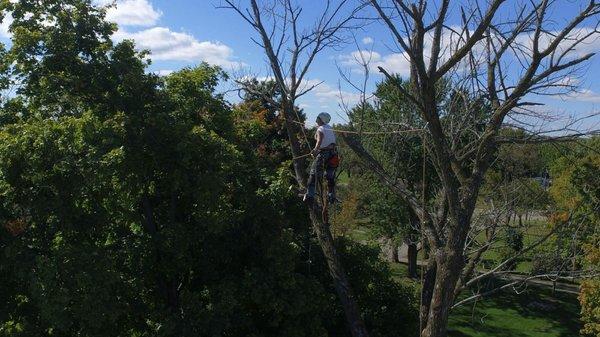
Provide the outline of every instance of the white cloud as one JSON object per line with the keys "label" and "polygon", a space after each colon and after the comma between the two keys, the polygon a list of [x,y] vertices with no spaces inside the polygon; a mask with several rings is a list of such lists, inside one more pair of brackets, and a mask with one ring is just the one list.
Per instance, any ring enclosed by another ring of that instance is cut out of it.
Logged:
{"label": "white cloud", "polygon": [[[142,26],[146,27],[155,25],[162,15],[162,12],[154,8],[148,0],[118,0],[115,7],[113,6],[107,10],[106,19],[109,21],[114,22],[122,26]],[[114,2],[111,0],[97,0],[98,5],[110,5]]]}
{"label": "white cloud", "polygon": [[328,103],[335,102],[339,104],[343,103],[349,106],[353,106],[360,101],[361,95],[357,93],[348,92],[339,88],[334,87],[317,79],[306,81],[306,87],[310,87],[314,85],[317,85],[312,92],[317,99],[319,103]]}
{"label": "white cloud", "polygon": [[563,99],[571,101],[589,102],[594,103],[600,103],[600,93],[597,93],[589,89],[581,89],[576,92],[570,93],[571,94],[561,96]]}
{"label": "white cloud", "polygon": [[[361,72],[361,60],[369,60],[372,72],[377,73],[380,66],[390,72],[406,76],[410,76],[410,64],[407,53],[399,52],[382,55],[374,51],[366,51],[355,51],[349,54],[341,56],[342,64],[349,66],[354,72]],[[573,58],[600,51],[600,33],[595,32],[594,28],[582,27],[574,29],[560,45],[557,49],[557,54],[567,51],[567,56],[563,62]],[[438,65],[441,65],[465,43],[465,37],[455,32],[462,32],[461,27],[450,27],[453,29],[444,29],[442,33]],[[532,39],[533,33],[520,34],[513,44],[519,51],[519,57],[526,60],[530,57],[533,44]],[[477,63],[485,61],[484,55],[486,50],[484,41],[480,41],[472,49],[472,54]],[[552,42],[557,32],[549,32],[541,34],[539,47],[542,51]],[[428,62],[432,50],[431,46],[433,38],[432,34],[425,35],[424,48],[425,61]],[[455,66],[456,70],[467,70],[469,66],[467,57]],[[572,50],[567,50],[575,40],[586,38]],[[509,52],[505,56],[510,57]]]}
{"label": "white cloud", "polygon": [[573,77],[569,76],[565,76],[563,77],[557,81],[556,80],[556,85],[567,86],[575,86],[579,84],[580,83],[580,79]]}
{"label": "white cloud", "polygon": [[[600,34],[594,28],[586,27],[577,27],[560,42],[556,51],[557,55],[559,55],[565,51],[569,58],[580,57],[590,53],[596,53],[600,48]],[[521,47],[523,54],[530,55],[533,48],[533,33],[519,35],[516,41]],[[554,31],[552,32],[546,32],[541,34],[538,46],[539,50],[544,50],[555,40],[555,36],[560,32]],[[569,49],[573,43],[581,39],[582,41],[572,50]]]}
{"label": "white cloud", "polygon": [[[342,64],[350,67],[355,72],[362,72],[361,64],[368,60],[371,72],[375,73],[379,73],[378,67],[381,67],[391,73],[398,74],[403,77],[410,77],[410,64],[407,52],[398,52],[382,55],[374,51],[363,51],[355,51],[347,55],[341,56]],[[457,34],[454,30],[461,31],[454,26],[453,29],[444,29],[442,33],[439,60],[440,64],[446,61],[450,55],[464,44],[464,39]],[[427,62],[431,54],[431,46],[433,38],[433,34],[426,34],[424,44],[424,51],[425,59]],[[483,48],[477,45],[474,49],[476,54]],[[457,69],[464,67],[464,64],[458,64]]]}
{"label": "white cloud", "polygon": [[[92,3],[98,6],[109,6],[114,3],[117,6],[112,6],[107,10],[106,17],[108,21],[114,22],[122,26],[144,26],[146,27],[155,25],[162,15],[162,12],[156,9],[146,0],[119,0],[115,2],[114,0],[96,0]],[[12,14],[6,14],[0,25],[0,38],[10,38],[13,36],[9,31],[9,27],[13,20]],[[45,24],[49,24],[50,20],[46,19]]]}
{"label": "white cloud", "polygon": [[405,77],[410,76],[410,63],[408,59],[408,55],[405,53],[394,53],[382,56],[382,55],[374,51],[366,51],[363,50],[359,51],[355,51],[347,55],[341,56],[342,64],[351,67],[354,71],[359,73],[363,71],[361,64],[368,63],[371,72],[379,73],[378,67],[382,67],[387,71],[391,73],[395,73]]}
{"label": "white cloud", "polygon": [[374,42],[373,38],[369,37],[365,37],[362,39],[362,43],[366,45],[372,44]]}
{"label": "white cloud", "polygon": [[162,77],[163,76],[167,76],[173,73],[175,71],[173,70],[159,70],[155,72],[157,75]]}
{"label": "white cloud", "polygon": [[6,13],[0,25],[0,37],[3,38],[12,38],[12,33],[9,32],[9,28],[12,23],[14,19],[13,19],[12,15]]}
{"label": "white cloud", "polygon": [[155,60],[164,60],[179,61],[198,62],[203,61],[213,65],[217,65],[229,68],[242,67],[243,63],[232,60],[233,55],[233,51],[230,47],[219,42],[203,41],[199,41],[193,36],[186,33],[176,32],[164,27],[154,27],[152,28],[133,33],[121,30],[116,33],[114,37],[117,41],[125,39],[129,39],[134,40],[137,46],[142,49],[146,49],[151,51],[151,58]]}
{"label": "white cloud", "polygon": [[401,76],[406,77],[410,76],[410,62],[407,53],[394,53],[387,55],[383,56],[380,61],[374,62],[373,66],[374,70],[378,71],[378,67],[381,67],[387,71],[393,73],[398,74]]}

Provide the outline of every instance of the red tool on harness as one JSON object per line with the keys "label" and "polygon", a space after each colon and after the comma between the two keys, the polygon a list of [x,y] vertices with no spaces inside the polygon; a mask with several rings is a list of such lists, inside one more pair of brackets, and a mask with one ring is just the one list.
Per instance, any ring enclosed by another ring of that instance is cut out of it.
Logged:
{"label": "red tool on harness", "polygon": [[340,158],[338,154],[336,153],[335,155],[330,158],[327,164],[332,168],[336,168],[339,166],[340,162]]}

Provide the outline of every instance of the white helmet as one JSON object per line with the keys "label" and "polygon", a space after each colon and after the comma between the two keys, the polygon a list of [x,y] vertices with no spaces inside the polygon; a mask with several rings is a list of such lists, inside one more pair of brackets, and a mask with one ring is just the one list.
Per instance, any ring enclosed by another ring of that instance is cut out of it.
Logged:
{"label": "white helmet", "polygon": [[330,122],[331,118],[330,114],[329,114],[325,112],[322,112],[316,117],[322,121],[322,123],[326,124]]}

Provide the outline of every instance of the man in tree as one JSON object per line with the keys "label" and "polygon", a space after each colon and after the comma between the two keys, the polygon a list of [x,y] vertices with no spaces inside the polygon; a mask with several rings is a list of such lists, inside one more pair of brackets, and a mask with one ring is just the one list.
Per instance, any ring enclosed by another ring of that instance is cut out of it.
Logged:
{"label": "man in tree", "polygon": [[314,198],[316,190],[316,178],[320,178],[323,173],[323,169],[325,166],[325,176],[328,186],[328,202],[332,204],[335,200],[335,171],[337,167],[337,163],[336,140],[334,132],[329,124],[331,117],[328,113],[323,112],[318,115],[316,122],[318,126],[315,134],[316,144],[311,153],[315,158],[311,166],[310,175],[308,181],[307,191],[303,199],[306,202],[311,203]]}

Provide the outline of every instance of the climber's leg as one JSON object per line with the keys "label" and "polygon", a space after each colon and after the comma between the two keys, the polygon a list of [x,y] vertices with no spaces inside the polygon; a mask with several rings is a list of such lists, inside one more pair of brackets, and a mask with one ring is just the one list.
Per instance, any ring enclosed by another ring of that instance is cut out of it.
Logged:
{"label": "climber's leg", "polygon": [[335,178],[336,168],[331,167],[328,165],[326,169],[325,177],[327,181],[328,187],[328,202],[330,203],[334,203],[336,199],[335,182]]}
{"label": "climber's leg", "polygon": [[304,201],[311,202],[315,195],[316,191],[316,179],[322,175],[323,159],[323,154],[319,153],[312,162],[309,176],[307,184],[307,191],[304,197]]}

